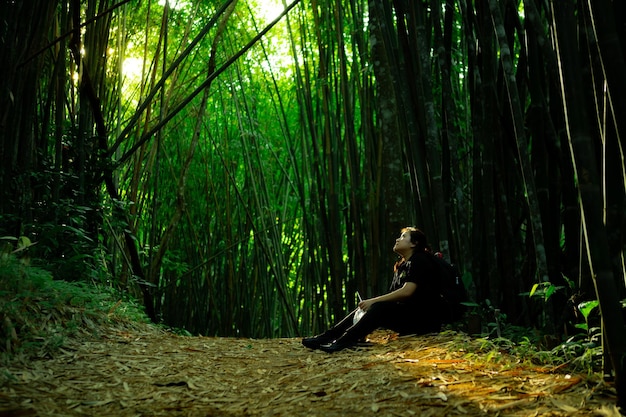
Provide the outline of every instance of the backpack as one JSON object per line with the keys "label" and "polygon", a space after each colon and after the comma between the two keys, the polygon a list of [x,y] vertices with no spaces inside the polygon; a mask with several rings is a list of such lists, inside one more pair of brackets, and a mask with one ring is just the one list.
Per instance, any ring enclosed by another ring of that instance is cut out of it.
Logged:
{"label": "backpack", "polygon": [[447,324],[461,320],[467,307],[462,303],[467,300],[467,291],[462,280],[459,272],[456,267],[445,260],[440,252],[438,252],[429,257],[433,260],[439,275],[440,287],[440,295],[441,299],[440,308],[442,323]]}

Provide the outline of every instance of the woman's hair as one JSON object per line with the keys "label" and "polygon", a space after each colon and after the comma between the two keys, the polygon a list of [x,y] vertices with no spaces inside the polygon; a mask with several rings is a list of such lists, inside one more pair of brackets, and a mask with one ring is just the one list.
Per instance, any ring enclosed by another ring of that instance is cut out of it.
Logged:
{"label": "woman's hair", "polygon": [[430,248],[427,239],[426,235],[419,229],[415,227],[406,227],[401,230],[401,233],[410,232],[410,237],[411,243],[416,245],[414,252],[426,251],[430,251]]}

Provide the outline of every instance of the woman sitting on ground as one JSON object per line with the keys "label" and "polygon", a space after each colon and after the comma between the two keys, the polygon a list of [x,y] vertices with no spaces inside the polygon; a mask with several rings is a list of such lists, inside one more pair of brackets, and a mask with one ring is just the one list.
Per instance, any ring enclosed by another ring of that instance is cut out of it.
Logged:
{"label": "woman sitting on ground", "polygon": [[[394,267],[394,277],[388,293],[380,296],[360,301],[357,309],[327,331],[317,336],[302,339],[303,346],[313,349],[319,349],[330,353],[353,347],[370,333],[379,328],[385,328],[397,332],[401,335],[422,334],[440,331],[441,319],[439,313],[439,284],[434,264],[430,257],[427,239],[422,231],[413,227],[402,228],[400,237],[396,240],[393,250],[401,257]],[[365,314],[355,323],[354,317],[360,309]]]}

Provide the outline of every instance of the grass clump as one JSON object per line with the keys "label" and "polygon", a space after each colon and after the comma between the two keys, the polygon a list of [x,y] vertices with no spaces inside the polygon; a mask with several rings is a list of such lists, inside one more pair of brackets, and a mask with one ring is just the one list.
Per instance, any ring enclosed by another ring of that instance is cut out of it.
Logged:
{"label": "grass clump", "polygon": [[139,304],[128,299],[124,299],[111,288],[83,282],[70,282],[53,279],[52,274],[41,267],[33,265],[26,258],[18,259],[15,255],[4,253],[0,255],[0,364],[5,365],[12,361],[27,361],[32,359],[49,357],[65,345],[71,339],[83,336],[98,336],[103,326],[129,324],[149,321]]}

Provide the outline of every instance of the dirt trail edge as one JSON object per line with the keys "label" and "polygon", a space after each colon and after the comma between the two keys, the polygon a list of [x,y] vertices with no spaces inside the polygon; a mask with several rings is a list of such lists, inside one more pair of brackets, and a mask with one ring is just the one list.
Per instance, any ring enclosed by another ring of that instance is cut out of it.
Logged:
{"label": "dirt trail edge", "polygon": [[596,376],[568,374],[558,370],[524,365],[503,353],[481,358],[464,351],[459,336],[446,334],[400,338],[391,333],[377,332],[372,335],[370,346],[331,354],[305,349],[297,339],[258,340],[225,338],[185,337],[158,331],[128,331],[112,330],[95,340],[72,343],[52,359],[32,361],[28,366],[1,368],[0,416],[321,416],[493,416],[620,416],[615,405],[615,391]]}

